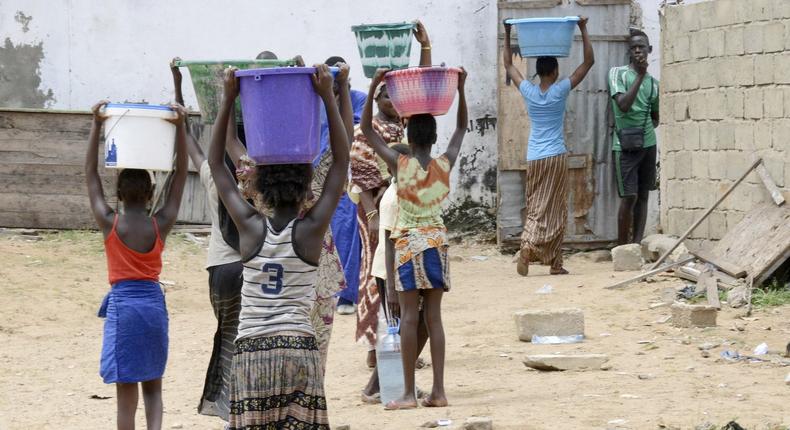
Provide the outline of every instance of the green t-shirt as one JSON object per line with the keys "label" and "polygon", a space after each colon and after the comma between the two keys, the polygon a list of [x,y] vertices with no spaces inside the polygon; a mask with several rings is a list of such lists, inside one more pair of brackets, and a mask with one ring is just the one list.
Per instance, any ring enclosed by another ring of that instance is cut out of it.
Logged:
{"label": "green t-shirt", "polygon": [[[632,127],[645,127],[644,148],[648,148],[656,145],[656,135],[650,112],[659,112],[659,82],[648,73],[643,80],[631,109],[626,113],[622,112],[614,99],[614,95],[627,92],[637,78],[637,73],[628,65],[610,68],[608,79],[609,90],[615,119],[616,130]],[[621,151],[616,131],[613,135],[613,151]],[[648,118],[645,123],[646,115]]]}

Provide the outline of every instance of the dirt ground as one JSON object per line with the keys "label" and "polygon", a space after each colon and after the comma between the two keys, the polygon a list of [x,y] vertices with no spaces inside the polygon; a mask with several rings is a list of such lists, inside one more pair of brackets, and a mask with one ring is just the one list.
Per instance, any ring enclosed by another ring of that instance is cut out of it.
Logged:
{"label": "dirt ground", "polygon": [[[665,307],[649,309],[664,288],[678,284],[668,277],[653,283],[638,283],[619,293],[602,287],[634,273],[612,273],[610,263],[593,263],[574,257],[566,259],[570,276],[550,277],[546,267],[533,267],[529,278],[519,278],[509,256],[500,255],[492,246],[456,245],[450,252],[464,260],[452,263],[453,290],[444,297],[444,319],[447,342],[446,386],[451,407],[390,412],[360,402],[359,393],[369,374],[364,362],[366,348],[353,342],[354,317],[338,315],[331,343],[326,388],[332,425],[350,424],[351,429],[414,429],[429,420],[450,419],[458,429],[468,416],[492,416],[495,429],[518,429],[691,428],[705,421],[721,426],[733,419],[747,429],[773,428],[776,424],[790,425],[790,387],[783,382],[790,368],[774,363],[726,362],[718,357],[725,347],[747,353],[764,341],[776,352],[790,340],[790,306],[757,310],[750,319],[739,318],[740,311],[725,309],[719,315],[718,327],[707,329],[678,329],[665,322],[670,310]],[[95,314],[108,287],[102,244],[98,233],[70,232],[42,236],[41,240],[26,240],[7,232],[0,234],[0,279],[3,293],[0,314],[0,429],[114,429],[115,387],[104,385],[98,374],[102,322]],[[207,276],[203,268],[205,250],[179,235],[168,239],[163,276],[170,315],[170,356],[164,382],[165,428],[223,429],[221,420],[197,415],[196,404],[201,393],[215,325],[207,293]],[[570,307],[584,308],[587,338],[582,344],[555,346],[518,342],[512,313],[522,309]],[[609,354],[609,371],[568,372],[540,372],[526,369],[521,360],[527,353],[582,352]],[[711,349],[709,358],[704,358],[697,346],[705,342],[732,343]],[[418,371],[418,386],[430,389],[431,368]],[[554,287],[551,294],[536,294],[545,283]],[[145,428],[142,409],[138,413],[138,428]]]}

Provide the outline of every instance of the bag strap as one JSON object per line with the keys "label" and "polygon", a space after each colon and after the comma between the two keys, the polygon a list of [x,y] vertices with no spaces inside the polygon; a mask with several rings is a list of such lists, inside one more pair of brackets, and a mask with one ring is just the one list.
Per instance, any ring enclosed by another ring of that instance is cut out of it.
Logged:
{"label": "bag strap", "polygon": [[651,116],[652,112],[652,103],[651,99],[654,92],[654,84],[652,76],[650,78],[650,94],[649,94],[647,102],[648,108],[642,128],[645,129],[647,123]]}

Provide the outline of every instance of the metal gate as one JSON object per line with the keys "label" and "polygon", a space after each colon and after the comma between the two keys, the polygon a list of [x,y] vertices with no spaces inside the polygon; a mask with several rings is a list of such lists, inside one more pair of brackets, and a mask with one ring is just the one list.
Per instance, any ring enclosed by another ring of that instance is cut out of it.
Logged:
{"label": "metal gate", "polygon": [[[544,0],[510,1],[500,0],[498,4],[499,22],[507,18],[522,18],[582,15],[590,18],[588,27],[595,54],[596,62],[584,81],[572,91],[567,103],[565,122],[565,139],[568,150],[569,187],[568,214],[565,244],[576,247],[588,247],[616,241],[617,235],[617,208],[618,200],[612,164],[610,126],[611,108],[609,102],[607,75],[610,67],[626,64],[628,57],[628,29],[632,19],[631,0]],[[524,173],[526,166],[526,150],[529,134],[529,121],[522,97],[512,83],[507,82],[501,56],[505,32],[499,24],[498,83],[498,109],[499,113],[498,142],[498,243],[505,248],[519,243],[523,222],[523,210],[525,206]],[[583,56],[581,38],[577,30],[570,57],[558,59],[561,77],[569,76],[582,61]],[[523,73],[527,60],[516,55],[513,62]],[[529,65],[529,77],[536,72],[533,59]],[[516,33],[514,29],[510,43],[517,47]]]}

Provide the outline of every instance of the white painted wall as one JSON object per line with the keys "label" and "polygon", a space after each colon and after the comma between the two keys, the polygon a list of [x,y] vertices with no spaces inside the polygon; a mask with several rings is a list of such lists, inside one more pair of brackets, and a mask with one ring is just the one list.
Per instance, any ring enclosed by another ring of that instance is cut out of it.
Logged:
{"label": "white painted wall", "polygon": [[[480,118],[487,114],[496,118],[496,33],[497,19],[496,0],[401,0],[397,1],[335,0],[331,2],[316,0],[281,1],[241,0],[230,2],[215,0],[114,0],[3,0],[0,7],[0,44],[9,40],[12,45],[43,43],[44,57],[39,66],[42,91],[53,90],[54,99],[47,108],[87,110],[96,100],[166,102],[173,98],[168,63],[174,55],[186,59],[227,59],[252,58],[263,49],[271,50],[284,59],[300,53],[308,63],[322,62],[331,55],[342,55],[352,66],[352,86],[364,91],[369,83],[362,73],[354,37],[349,27],[363,23],[394,22],[420,18],[426,25],[434,46],[433,59],[435,64],[464,65],[469,73],[467,85],[470,119]],[[481,136],[476,130],[467,135],[462,153],[475,161],[467,175],[477,176],[476,184],[461,187],[457,168],[453,175],[455,201],[469,198],[488,205],[495,204],[495,193],[481,184],[484,173],[496,168],[496,133],[492,129]],[[642,6],[645,26],[654,46],[659,47],[657,9],[659,0],[638,0]],[[439,120],[439,151],[443,149],[455,125],[455,109]],[[198,107],[186,77],[184,84],[186,103],[193,108]],[[20,11],[30,18],[27,31],[15,17]],[[659,76],[657,48],[651,62],[651,73]],[[412,49],[412,64],[418,63],[419,45],[414,43]]]}

